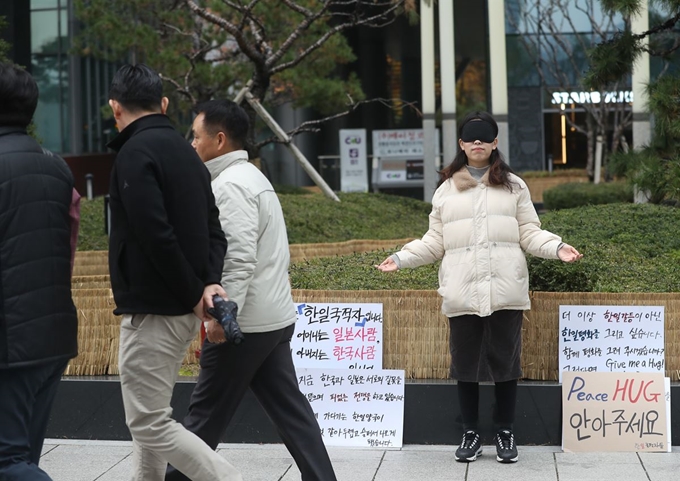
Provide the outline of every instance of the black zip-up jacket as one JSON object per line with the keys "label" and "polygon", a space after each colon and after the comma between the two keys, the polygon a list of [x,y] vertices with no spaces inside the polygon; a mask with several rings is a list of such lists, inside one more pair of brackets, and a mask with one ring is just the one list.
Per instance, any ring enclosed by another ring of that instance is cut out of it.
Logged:
{"label": "black zip-up jacket", "polygon": [[20,127],[0,127],[0,369],[28,366],[71,358],[77,356],[77,314],[71,297],[71,218],[69,214],[74,184],[73,176],[63,159],[43,154],[43,148]]}
{"label": "black zip-up jacket", "polygon": [[211,189],[209,173],[192,147],[173,127],[165,115],[154,114],[141,117],[126,127],[108,146],[118,152],[111,175],[110,192],[111,226],[109,252],[109,265],[117,315],[139,313],[174,316],[188,314],[200,300],[206,285],[220,283],[227,243],[219,221],[219,212]]}

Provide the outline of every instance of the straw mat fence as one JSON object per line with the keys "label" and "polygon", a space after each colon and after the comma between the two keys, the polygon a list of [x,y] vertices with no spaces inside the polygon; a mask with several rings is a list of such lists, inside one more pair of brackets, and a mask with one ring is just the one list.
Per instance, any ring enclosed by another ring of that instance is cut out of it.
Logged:
{"label": "straw mat fence", "polygon": [[[385,369],[404,369],[408,378],[423,379],[429,378],[442,379],[448,376],[450,359],[448,349],[449,330],[447,321],[440,311],[440,299],[436,291],[331,291],[293,290],[295,302],[383,303],[384,320],[383,363]],[[661,305],[665,307],[666,375],[674,381],[680,380],[680,293],[562,293],[532,292],[532,311],[527,311],[524,316],[522,366],[525,379],[555,381],[558,377],[558,314],[560,305]],[[118,340],[120,319],[113,315],[114,304],[107,275],[79,276],[73,277],[73,295],[79,316],[79,356],[70,362],[67,375],[92,375],[117,374]],[[200,346],[198,336],[187,352],[184,364],[197,363],[195,352]],[[82,256],[78,261],[89,260],[89,256]]]}

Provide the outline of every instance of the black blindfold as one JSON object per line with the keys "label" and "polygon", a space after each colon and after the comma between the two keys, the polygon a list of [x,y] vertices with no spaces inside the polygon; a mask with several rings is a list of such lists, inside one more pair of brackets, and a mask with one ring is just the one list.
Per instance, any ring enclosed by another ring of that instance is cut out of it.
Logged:
{"label": "black blindfold", "polygon": [[465,124],[461,133],[461,139],[465,142],[473,142],[477,140],[487,143],[492,143],[496,137],[496,133],[495,130],[491,124],[482,120],[472,120]]}

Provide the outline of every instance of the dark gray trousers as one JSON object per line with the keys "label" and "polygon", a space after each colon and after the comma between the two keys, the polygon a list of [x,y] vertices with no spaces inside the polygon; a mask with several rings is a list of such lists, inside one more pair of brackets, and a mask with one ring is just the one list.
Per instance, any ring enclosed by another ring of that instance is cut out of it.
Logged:
{"label": "dark gray trousers", "polygon": [[[190,401],[189,410],[182,424],[215,449],[247,390],[251,389],[278,431],[284,443],[294,459],[301,473],[303,481],[335,481],[336,477],[311,406],[299,388],[291,354],[290,341],[294,332],[294,324],[284,329],[265,333],[245,334],[245,340],[239,346],[229,343],[215,344],[204,342],[200,358],[201,371]],[[170,466],[165,481],[184,481],[189,479]]]}
{"label": "dark gray trousers", "polygon": [[67,366],[68,360],[60,360],[34,366],[20,368],[0,369],[0,481],[48,481],[52,479],[38,466],[51,409],[62,374]]}

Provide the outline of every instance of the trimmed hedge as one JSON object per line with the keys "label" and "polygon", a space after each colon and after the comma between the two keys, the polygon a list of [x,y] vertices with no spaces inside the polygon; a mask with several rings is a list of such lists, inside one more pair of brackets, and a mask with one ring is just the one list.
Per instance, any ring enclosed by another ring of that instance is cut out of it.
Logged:
{"label": "trimmed hedge", "polygon": [[557,169],[550,172],[546,170],[534,171],[527,171],[519,173],[520,176],[525,179],[538,178],[569,177],[587,177],[587,173],[585,169]]}
{"label": "trimmed hedge", "polygon": [[[539,291],[570,292],[680,292],[680,209],[660,205],[611,204],[551,212],[542,216],[543,227],[563,237],[564,241],[576,247],[585,256],[578,263],[570,264],[527,256],[530,276],[530,289]],[[353,289],[436,289],[438,285],[437,266],[433,265],[386,274],[379,272],[373,266],[395,251],[396,247],[393,251],[313,260],[291,266],[291,280],[294,288],[340,290]]]}
{"label": "trimmed hedge", "polygon": [[81,208],[80,213],[81,217],[80,221],[79,236],[77,247],[78,250],[86,251],[99,250],[108,250],[108,237],[105,232],[104,227],[104,197],[98,197],[92,200],[82,197],[80,205]]}
{"label": "trimmed hedge", "polygon": [[392,273],[383,273],[377,270],[374,266],[380,263],[389,255],[399,250],[401,246],[397,246],[391,251],[376,251],[367,253],[308,260],[292,264],[289,270],[293,289],[335,290],[432,290],[438,288],[438,271],[439,263],[425,266],[415,269],[405,269]]}
{"label": "trimmed hedge", "polygon": [[596,205],[616,203],[633,203],[633,190],[631,184],[620,182],[612,182],[599,184],[585,183],[566,183],[549,189],[543,192],[543,199],[544,207],[549,210],[565,209],[578,207],[588,205]]}
{"label": "trimmed hedge", "polygon": [[[321,194],[311,193],[305,189],[291,188],[285,190],[289,193],[279,195],[288,231],[289,243],[294,244],[328,242],[340,242],[355,239],[389,240],[421,236],[428,229],[428,216],[431,210],[431,204],[410,198],[383,194],[362,193],[338,193],[339,203],[327,198]],[[90,201],[81,199],[81,226],[78,246],[78,250],[104,250],[108,248],[108,238],[104,231],[104,207],[103,196]]]}
{"label": "trimmed hedge", "polygon": [[419,237],[428,229],[428,216],[431,210],[431,205],[422,201],[404,197],[384,194],[338,193],[341,202],[336,202],[320,194],[304,195],[279,195],[283,210],[290,244],[329,242],[338,242],[355,239],[398,239],[412,237]]}

